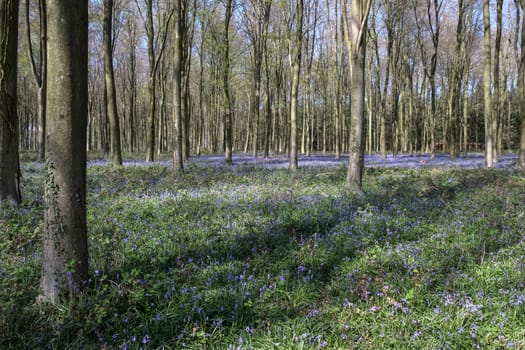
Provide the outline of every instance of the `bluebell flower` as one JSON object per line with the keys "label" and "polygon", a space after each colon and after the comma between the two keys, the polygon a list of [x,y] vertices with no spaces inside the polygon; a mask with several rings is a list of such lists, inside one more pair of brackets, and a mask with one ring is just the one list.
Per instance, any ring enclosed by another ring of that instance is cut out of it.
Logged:
{"label": "bluebell flower", "polygon": [[319,316],[320,312],[318,311],[320,310],[315,309],[311,310],[308,314],[307,317],[311,318],[315,318],[315,317]]}
{"label": "bluebell flower", "polygon": [[377,306],[378,305],[374,305],[368,310],[371,312],[376,312],[381,310],[381,307]]}
{"label": "bluebell flower", "polygon": [[411,340],[414,340],[418,338],[422,333],[420,330],[416,330],[412,336],[411,335]]}

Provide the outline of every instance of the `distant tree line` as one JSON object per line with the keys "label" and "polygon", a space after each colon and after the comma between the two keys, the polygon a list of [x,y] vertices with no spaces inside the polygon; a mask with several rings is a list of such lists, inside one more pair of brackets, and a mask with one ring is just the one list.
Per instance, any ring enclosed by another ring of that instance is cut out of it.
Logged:
{"label": "distant tree line", "polygon": [[[298,9],[298,1],[264,0],[182,0],[178,9],[172,1],[160,0],[112,1],[90,0],[90,32],[88,149],[110,153],[120,144],[124,152],[141,152],[149,162],[160,153],[173,151],[175,135],[181,131],[182,160],[193,154],[222,152],[230,148],[234,152],[250,152],[255,156],[266,156],[271,153],[289,154],[295,139],[299,153],[332,152],[337,156],[350,150],[350,80],[348,54],[345,45],[342,2],[333,0],[320,1],[304,0],[304,8]],[[491,119],[484,120],[484,18],[482,1],[467,0],[377,1],[371,4],[366,36],[364,146],[367,152],[379,152],[384,156],[389,152],[448,152],[453,156],[470,149],[485,148],[487,131],[491,131],[494,160],[506,149],[519,149],[520,141],[518,75],[521,53],[521,1],[498,0],[488,4],[490,33]],[[27,0],[27,16],[21,16],[19,94],[21,149],[39,150],[45,146],[41,130],[45,127],[38,96],[43,86],[41,31],[46,29],[41,14],[43,0]],[[180,123],[172,117],[176,99],[172,98],[178,73],[180,77]],[[297,82],[297,113],[293,114],[294,77],[298,62],[301,67]]]}

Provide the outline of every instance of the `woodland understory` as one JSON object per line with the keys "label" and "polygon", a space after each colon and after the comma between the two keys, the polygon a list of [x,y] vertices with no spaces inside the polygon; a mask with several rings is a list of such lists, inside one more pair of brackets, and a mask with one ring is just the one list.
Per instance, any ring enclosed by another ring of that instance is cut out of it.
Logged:
{"label": "woodland understory", "polygon": [[41,238],[44,204],[41,182],[45,176],[42,163],[23,158],[25,204],[19,209],[3,204],[0,216],[0,347],[7,349],[37,348],[84,349],[114,348],[125,349],[375,349],[382,348],[415,349],[500,348],[519,349],[525,347],[525,277],[524,176],[515,166],[516,155],[505,154],[498,169],[485,169],[482,153],[450,160],[449,155],[401,155],[384,159],[376,155],[365,158],[364,196],[346,195],[343,186],[346,168],[344,159],[337,161],[333,155],[299,157],[299,170],[290,176],[285,157],[259,158],[234,153],[233,167],[224,165],[222,156],[191,157],[186,174],[174,176],[169,155],[152,165],[140,159],[125,157],[124,167],[114,167],[94,154],[88,164],[88,230],[90,277],[82,293],[57,305],[37,304],[42,255]]}

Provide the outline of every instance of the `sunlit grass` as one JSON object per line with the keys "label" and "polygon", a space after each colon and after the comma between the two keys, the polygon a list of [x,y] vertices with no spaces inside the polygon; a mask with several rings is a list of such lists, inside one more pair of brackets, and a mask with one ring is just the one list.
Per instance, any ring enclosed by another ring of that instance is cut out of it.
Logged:
{"label": "sunlit grass", "polygon": [[0,217],[0,348],[108,348],[269,349],[430,348],[434,349],[481,348],[525,348],[525,202],[525,179],[517,170],[368,168],[365,178],[365,197],[355,197],[343,193],[345,166],[307,166],[292,175],[285,169],[244,162],[231,168],[195,161],[184,175],[176,176],[163,164],[120,167],[92,164],[88,170],[88,217],[91,278],[84,294],[59,306],[36,305],[41,261],[40,242],[43,207],[41,184],[43,171],[37,163],[24,163],[25,207],[18,211],[3,205]]}

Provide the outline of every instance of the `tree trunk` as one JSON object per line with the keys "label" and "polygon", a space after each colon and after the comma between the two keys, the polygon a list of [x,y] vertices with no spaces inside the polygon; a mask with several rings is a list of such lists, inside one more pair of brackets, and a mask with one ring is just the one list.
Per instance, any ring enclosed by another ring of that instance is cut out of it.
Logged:
{"label": "tree trunk", "polygon": [[267,48],[266,41],[265,37],[264,49],[265,67],[265,78],[266,82],[265,91],[265,127],[264,150],[263,158],[268,158],[270,151],[271,136],[272,116],[272,105],[273,103],[270,76],[271,74],[270,69],[269,54]]}
{"label": "tree trunk", "polygon": [[[519,63],[518,84],[519,106],[519,110],[521,122],[520,133],[520,142],[519,151],[518,166],[525,172],[525,15],[522,16],[521,37],[521,54]],[[525,12],[525,4],[524,0],[519,0],[521,10]]]}
{"label": "tree trunk", "polygon": [[155,125],[156,103],[156,78],[155,65],[154,38],[153,11],[153,0],[146,0],[147,14],[146,22],[147,33],[148,51],[149,67],[148,92],[148,113],[147,118],[146,141],[146,162],[154,162],[155,136]]}
{"label": "tree trunk", "polygon": [[461,92],[463,77],[465,70],[465,45],[467,29],[466,28],[466,5],[463,0],[460,0],[458,6],[458,21],[456,29],[456,38],[454,58],[454,64],[452,70],[452,79],[450,85],[449,116],[449,124],[448,133],[450,156],[453,160],[457,155],[457,148],[458,142],[457,138],[458,132],[458,116],[461,115],[461,107],[460,103],[461,97]]}
{"label": "tree trunk", "polygon": [[493,76],[494,84],[493,89],[494,93],[493,98],[493,108],[492,125],[493,147],[492,151],[493,153],[493,162],[498,162],[498,129],[500,126],[501,115],[500,82],[500,60],[501,48],[502,26],[502,12],[503,0],[497,0],[497,14],[496,25],[497,25],[495,41]]}
{"label": "tree trunk", "polygon": [[129,146],[132,153],[138,150],[137,142],[136,129],[135,125],[136,121],[137,107],[136,109],[137,93],[136,64],[136,49],[134,44],[136,43],[136,27],[133,22],[128,22],[128,34],[130,39],[129,64],[129,87],[130,91],[129,98],[129,110],[130,108],[129,117]]}
{"label": "tree trunk", "polygon": [[229,51],[229,31],[230,21],[232,14],[232,0],[227,0],[226,3],[224,27],[223,40],[223,69],[222,73],[223,93],[224,123],[225,149],[225,164],[232,165],[232,119],[231,102],[229,88],[230,62]]}
{"label": "tree trunk", "polygon": [[175,24],[174,43],[174,62],[173,60],[174,82],[173,90],[174,97],[173,108],[174,130],[174,140],[173,163],[175,173],[179,174],[183,172],[183,143],[182,120],[182,77],[181,73],[182,67],[182,33],[181,18],[183,15],[182,11],[181,0],[176,0],[174,3]]}
{"label": "tree trunk", "polygon": [[298,159],[297,155],[298,151],[297,146],[298,137],[297,126],[298,104],[298,96],[302,48],[303,26],[303,17],[304,11],[303,0],[297,0],[296,15],[296,27],[294,43],[294,51],[292,61],[292,76],[290,110],[290,160],[289,169],[293,171],[297,170],[298,166]]}
{"label": "tree trunk", "polygon": [[371,4],[371,0],[353,0],[351,5],[352,9],[350,20],[350,27],[347,19],[346,0],[341,0],[344,25],[344,32],[345,40],[349,54],[350,77],[351,91],[351,127],[349,135],[349,160],[345,186],[347,191],[355,193],[362,193],[362,180],[364,167],[363,126],[365,107],[365,71],[367,19]]}
{"label": "tree trunk", "polygon": [[103,38],[103,49],[104,61],[105,83],[107,98],[107,114],[109,122],[110,132],[110,151],[113,166],[122,166],[122,158],[120,132],[116,93],[115,81],[113,65],[113,28],[113,12],[114,4],[113,0],[104,0],[104,12],[103,21],[104,25]]}
{"label": "tree trunk", "polygon": [[204,41],[201,37],[201,40],[199,50],[199,81],[198,88],[199,86],[198,95],[198,108],[199,112],[198,123],[197,148],[197,156],[200,156],[201,150],[203,148],[203,135],[205,131],[204,123],[205,121],[204,110],[205,112],[204,101],[204,91],[203,93],[204,85],[204,62],[205,48]]}
{"label": "tree trunk", "polygon": [[43,261],[41,285],[42,291],[41,300],[57,303],[64,296],[77,293],[88,280],[88,253],[86,227],[86,133],[88,90],[87,78],[88,70],[88,0],[78,1],[48,0],[48,92],[47,96],[48,116],[48,143],[45,188],[45,198],[46,208],[44,218]]}
{"label": "tree trunk", "polygon": [[466,76],[463,94],[463,146],[463,150],[466,155],[468,151],[468,129],[469,123],[468,116],[469,118],[468,111],[468,99],[469,97],[468,90],[467,86],[469,82],[469,78],[468,75]]}
{"label": "tree trunk", "polygon": [[485,151],[486,167],[493,167],[493,143],[492,120],[492,106],[491,83],[491,46],[490,13],[489,0],[483,0],[484,39],[484,67],[483,74],[484,96],[484,110],[485,132]]}
{"label": "tree trunk", "polygon": [[17,207],[21,201],[19,190],[19,146],[17,104],[17,77],[18,21],[18,11],[19,5],[18,0],[0,0],[0,71],[2,74],[0,76],[0,201],[5,200],[9,200]]}
{"label": "tree trunk", "polygon": [[30,1],[27,0],[25,9],[26,21],[26,29],[29,60],[37,88],[37,98],[38,110],[37,114],[38,126],[37,146],[38,154],[38,160],[42,162],[45,158],[45,151],[46,107],[45,103],[46,99],[46,82],[47,78],[46,65],[47,67],[46,61],[47,57],[45,40],[46,40],[47,25],[46,16],[46,4],[44,0],[39,0],[39,18],[40,22],[39,27],[40,35],[38,56],[40,61],[36,64],[31,39],[31,30],[29,12],[30,14]]}

